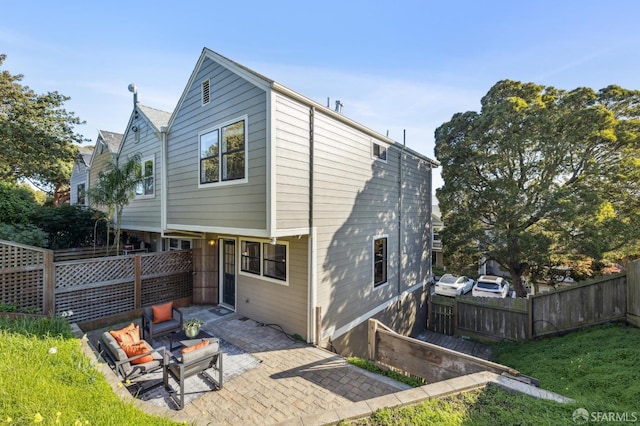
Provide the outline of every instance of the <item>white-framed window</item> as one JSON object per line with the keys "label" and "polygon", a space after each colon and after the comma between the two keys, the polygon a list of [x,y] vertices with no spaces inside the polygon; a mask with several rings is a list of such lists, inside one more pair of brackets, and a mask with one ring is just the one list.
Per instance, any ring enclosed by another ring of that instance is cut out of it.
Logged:
{"label": "white-framed window", "polygon": [[86,203],[86,183],[82,183],[77,185],[77,195],[76,204],[79,205],[85,205]]}
{"label": "white-framed window", "polygon": [[135,191],[135,198],[152,198],[155,194],[155,178],[154,157],[150,156],[142,159],[140,163],[136,167],[136,176],[138,180]]}
{"label": "white-framed window", "polygon": [[210,100],[210,80],[208,79],[204,81],[203,81],[201,85],[201,100],[202,106],[209,104]]}
{"label": "white-framed window", "polygon": [[225,123],[217,127],[209,129],[199,134],[200,162],[199,185],[230,183],[246,183],[247,169],[247,116]]}
{"label": "white-framed window", "polygon": [[288,278],[289,274],[288,259],[289,253],[288,242],[277,242],[274,244],[267,240],[240,240],[241,256],[240,275],[259,276],[261,279],[279,284],[288,285]]}
{"label": "white-framed window", "polygon": [[174,238],[170,238],[169,241],[169,250],[184,250],[191,249],[191,240],[187,240]]}
{"label": "white-framed window", "polygon": [[387,161],[387,149],[384,145],[376,143],[377,142],[372,142],[372,157],[373,159],[385,162]]}
{"label": "white-framed window", "polygon": [[388,262],[387,239],[386,235],[374,238],[373,243],[373,281],[374,287],[376,287],[387,283],[388,271]]}

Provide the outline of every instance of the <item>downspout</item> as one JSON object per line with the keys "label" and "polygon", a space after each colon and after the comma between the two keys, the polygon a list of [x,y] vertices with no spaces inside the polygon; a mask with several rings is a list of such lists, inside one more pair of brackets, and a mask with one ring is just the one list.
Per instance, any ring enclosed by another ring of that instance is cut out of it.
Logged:
{"label": "downspout", "polygon": [[160,130],[161,140],[161,182],[162,186],[161,197],[161,236],[163,236],[166,230],[167,218],[167,207],[168,203],[167,198],[168,190],[167,186],[168,176],[167,163],[168,165],[167,154],[168,149],[167,144],[167,137],[168,129],[166,126],[162,126]]}
{"label": "downspout", "polygon": [[402,235],[403,231],[403,213],[403,165],[404,153],[406,145],[406,130],[404,130],[403,139],[403,146],[400,153],[399,164],[399,202],[398,221],[399,225],[398,236],[398,276],[397,293],[399,300],[398,309],[400,309],[402,300],[399,296],[402,294],[401,287],[403,271],[402,261],[403,257]]}
{"label": "downspout", "polygon": [[433,164],[429,162],[430,174],[429,172],[428,195],[428,212],[429,234],[430,236],[428,246],[428,280],[433,280],[433,240],[434,236],[433,221],[433,204],[432,185]]}
{"label": "downspout", "polygon": [[316,321],[319,321],[316,316],[317,294],[317,245],[316,230],[314,226],[314,135],[315,113],[315,107],[311,106],[309,110],[309,199],[308,224],[309,228],[308,239],[309,266],[308,301],[308,341],[316,345],[320,345],[321,341],[321,335],[317,335]]}

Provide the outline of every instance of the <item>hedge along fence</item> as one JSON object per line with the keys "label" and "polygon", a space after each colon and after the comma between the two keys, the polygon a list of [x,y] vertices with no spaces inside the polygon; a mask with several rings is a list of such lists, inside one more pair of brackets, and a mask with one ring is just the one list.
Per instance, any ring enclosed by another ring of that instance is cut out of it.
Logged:
{"label": "hedge along fence", "polygon": [[[453,306],[448,315],[437,317],[440,304],[450,305],[452,298],[445,301],[438,297],[432,297],[429,303],[431,308],[429,328],[435,331],[435,316],[441,323],[444,319],[452,323],[442,329],[454,329],[452,334],[491,340],[510,340],[517,341],[561,333],[587,326],[612,321],[627,320],[633,323],[633,309],[639,310],[640,279],[634,278],[629,279],[625,273],[601,277],[527,298],[510,299],[484,298],[468,296],[459,296],[454,299]],[[632,262],[628,267],[637,269],[640,262]]]}
{"label": "hedge along fence", "polygon": [[185,250],[58,262],[53,262],[53,251],[0,240],[0,252],[2,256],[0,267],[0,302],[17,305],[21,308],[35,308],[46,314],[61,314],[72,310],[74,322],[88,321],[131,311],[163,301],[192,297],[193,287],[192,283],[193,267],[191,250]]}

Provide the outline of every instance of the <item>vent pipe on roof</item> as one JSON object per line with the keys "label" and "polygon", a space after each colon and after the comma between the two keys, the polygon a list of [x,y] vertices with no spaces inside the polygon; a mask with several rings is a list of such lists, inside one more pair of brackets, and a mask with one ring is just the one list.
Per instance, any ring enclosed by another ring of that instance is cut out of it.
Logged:
{"label": "vent pipe on roof", "polygon": [[137,87],[135,83],[131,83],[128,87],[128,90],[133,93],[133,98],[134,108],[136,107],[138,102],[137,97]]}
{"label": "vent pipe on roof", "polygon": [[335,103],[335,111],[341,114],[342,114],[343,104],[340,100],[336,100]]}

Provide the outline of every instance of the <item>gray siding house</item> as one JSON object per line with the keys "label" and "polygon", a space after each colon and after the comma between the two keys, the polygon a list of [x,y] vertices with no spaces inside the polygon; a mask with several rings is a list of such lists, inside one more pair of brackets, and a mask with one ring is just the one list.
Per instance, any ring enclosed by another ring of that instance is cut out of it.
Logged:
{"label": "gray siding house", "polygon": [[[156,175],[155,198],[136,200],[127,208],[127,228],[153,232],[160,229],[164,237],[191,240],[194,253],[194,302],[219,304],[260,322],[280,325],[285,331],[322,346],[330,347],[345,355],[365,355],[367,346],[367,319],[374,316],[404,335],[425,328],[427,285],[431,275],[431,172],[438,163],[342,115],[210,50],[204,49],[164,132],[156,126],[148,143],[161,145],[159,154],[154,154]],[[129,128],[121,153],[129,152]]]}
{"label": "gray siding house", "polygon": [[117,157],[120,162],[137,154],[140,156],[140,166],[138,170],[138,176],[140,180],[128,205],[124,207],[121,226],[131,240],[136,242],[135,248],[141,251],[163,251],[164,247],[162,236],[162,191],[163,143],[166,136],[166,129],[171,113],[145,106],[137,102],[137,92],[134,96],[134,107],[120,145]]}

